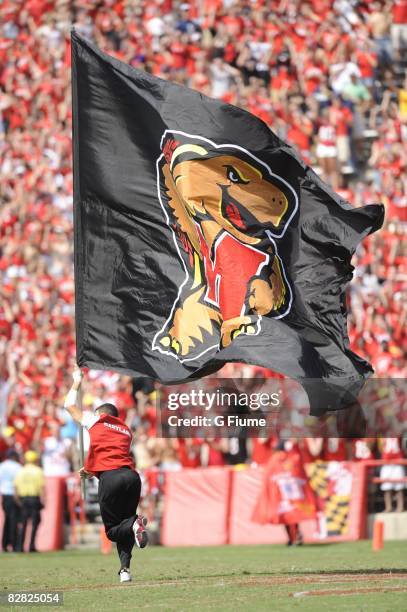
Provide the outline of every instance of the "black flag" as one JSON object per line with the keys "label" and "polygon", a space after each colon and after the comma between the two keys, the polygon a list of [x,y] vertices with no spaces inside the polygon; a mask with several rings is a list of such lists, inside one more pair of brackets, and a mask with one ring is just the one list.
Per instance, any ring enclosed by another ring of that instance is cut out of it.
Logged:
{"label": "black flag", "polygon": [[[260,365],[301,381],[307,389],[307,379],[339,383],[342,388],[357,390],[372,370],[369,364],[350,350],[346,324],[345,288],[352,276],[351,258],[360,240],[380,227],[385,213],[381,204],[355,209],[330,190],[290,147],[273,134],[264,122],[242,110],[133,68],[105,54],[73,32],[72,41],[75,256],[77,344],[78,365],[152,377],[166,384],[196,378],[219,369],[225,362],[234,361]],[[328,400],[330,409],[344,403]]]}

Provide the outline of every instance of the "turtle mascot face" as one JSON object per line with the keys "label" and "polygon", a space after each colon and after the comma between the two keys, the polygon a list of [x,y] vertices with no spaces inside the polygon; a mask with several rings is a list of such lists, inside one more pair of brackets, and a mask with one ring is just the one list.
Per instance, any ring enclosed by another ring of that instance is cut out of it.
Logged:
{"label": "turtle mascot face", "polygon": [[174,305],[171,316],[154,339],[153,348],[182,360],[193,360],[211,347],[226,347],[240,334],[258,334],[262,316],[281,317],[288,313],[291,301],[291,292],[272,236],[281,236],[294,213],[295,193],[284,181],[275,175],[243,149],[230,145],[218,147],[210,141],[173,132],[166,132],[162,145],[163,153],[158,163],[161,203],[180,247],[179,251],[187,276]]}

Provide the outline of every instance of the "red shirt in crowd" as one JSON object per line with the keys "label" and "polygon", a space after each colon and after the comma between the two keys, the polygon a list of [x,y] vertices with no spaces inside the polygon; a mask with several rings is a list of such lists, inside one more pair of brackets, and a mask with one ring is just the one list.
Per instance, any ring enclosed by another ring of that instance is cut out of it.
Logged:
{"label": "red shirt in crowd", "polygon": [[221,448],[220,439],[215,439],[206,441],[208,450],[207,466],[221,466],[225,465],[225,460]]}
{"label": "red shirt in crowd", "polygon": [[407,24],[407,0],[394,0],[392,8],[393,23],[398,24]]}
{"label": "red shirt in crowd", "polygon": [[16,444],[20,445],[24,451],[29,450],[31,445],[35,426],[34,418],[24,414],[19,413],[10,415],[8,419],[7,424],[15,429],[15,438]]}
{"label": "red shirt in crowd", "polygon": [[400,441],[398,438],[383,438],[380,442],[381,456],[382,460],[391,461],[403,458],[403,454]]}
{"label": "red shirt in crowd", "polygon": [[318,133],[319,142],[326,146],[336,146],[336,137],[337,135],[336,126],[331,125],[327,122],[321,121]]}
{"label": "red shirt in crowd", "polygon": [[329,110],[329,117],[331,122],[336,128],[336,136],[348,135],[349,131],[349,126],[351,126],[353,119],[353,114],[351,110],[345,106],[339,107],[331,107]]}
{"label": "red shirt in crowd", "polygon": [[131,394],[124,390],[117,390],[114,394],[113,403],[118,408],[119,418],[124,421],[126,419],[127,411],[130,408],[134,407],[134,400]]}
{"label": "red shirt in crowd", "polygon": [[118,418],[107,414],[103,414],[99,416],[89,412],[83,414],[82,425],[88,430],[90,438],[90,445],[87,458],[84,466],[86,471],[97,475],[103,471],[118,469],[124,467],[128,467],[134,470],[134,462],[130,452],[132,440],[132,432],[124,422]]}
{"label": "red shirt in crowd", "polygon": [[324,461],[346,461],[347,459],[346,441],[342,438],[328,438],[324,440],[323,457]]}
{"label": "red shirt in crowd", "polygon": [[304,438],[300,447],[300,452],[302,460],[304,464],[313,462],[318,460],[322,460],[323,446],[323,442],[322,438]]}
{"label": "red shirt in crowd", "polygon": [[177,448],[179,459],[183,468],[196,468],[201,466],[201,442],[196,439],[178,439],[177,444]]}
{"label": "red shirt in crowd", "polygon": [[258,465],[262,465],[267,463],[271,457],[276,441],[274,437],[267,438],[269,439],[264,439],[254,438],[252,444],[253,442],[252,452],[251,454],[252,462]]}
{"label": "red shirt in crowd", "polygon": [[377,62],[377,54],[372,52],[365,52],[361,50],[356,50],[355,54],[357,62],[362,78],[371,78],[374,76],[374,72],[375,66]]}

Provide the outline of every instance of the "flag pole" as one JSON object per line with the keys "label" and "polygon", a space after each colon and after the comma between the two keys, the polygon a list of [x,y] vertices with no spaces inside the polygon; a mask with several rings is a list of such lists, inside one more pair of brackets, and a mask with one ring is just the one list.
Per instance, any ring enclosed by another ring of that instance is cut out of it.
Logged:
{"label": "flag pole", "polygon": [[[79,450],[81,466],[84,467],[85,460],[83,428],[81,424],[79,427]],[[81,496],[84,501],[86,501],[86,478],[83,476],[81,476]],[[78,395],[78,407],[82,413],[82,388],[80,388]]]}

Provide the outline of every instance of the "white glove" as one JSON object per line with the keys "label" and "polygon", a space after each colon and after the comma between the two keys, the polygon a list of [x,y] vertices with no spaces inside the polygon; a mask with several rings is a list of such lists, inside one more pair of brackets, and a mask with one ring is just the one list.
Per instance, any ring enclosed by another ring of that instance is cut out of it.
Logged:
{"label": "white glove", "polygon": [[72,376],[73,378],[73,382],[78,385],[80,385],[83,377],[83,374],[80,368],[76,365],[74,368]]}

